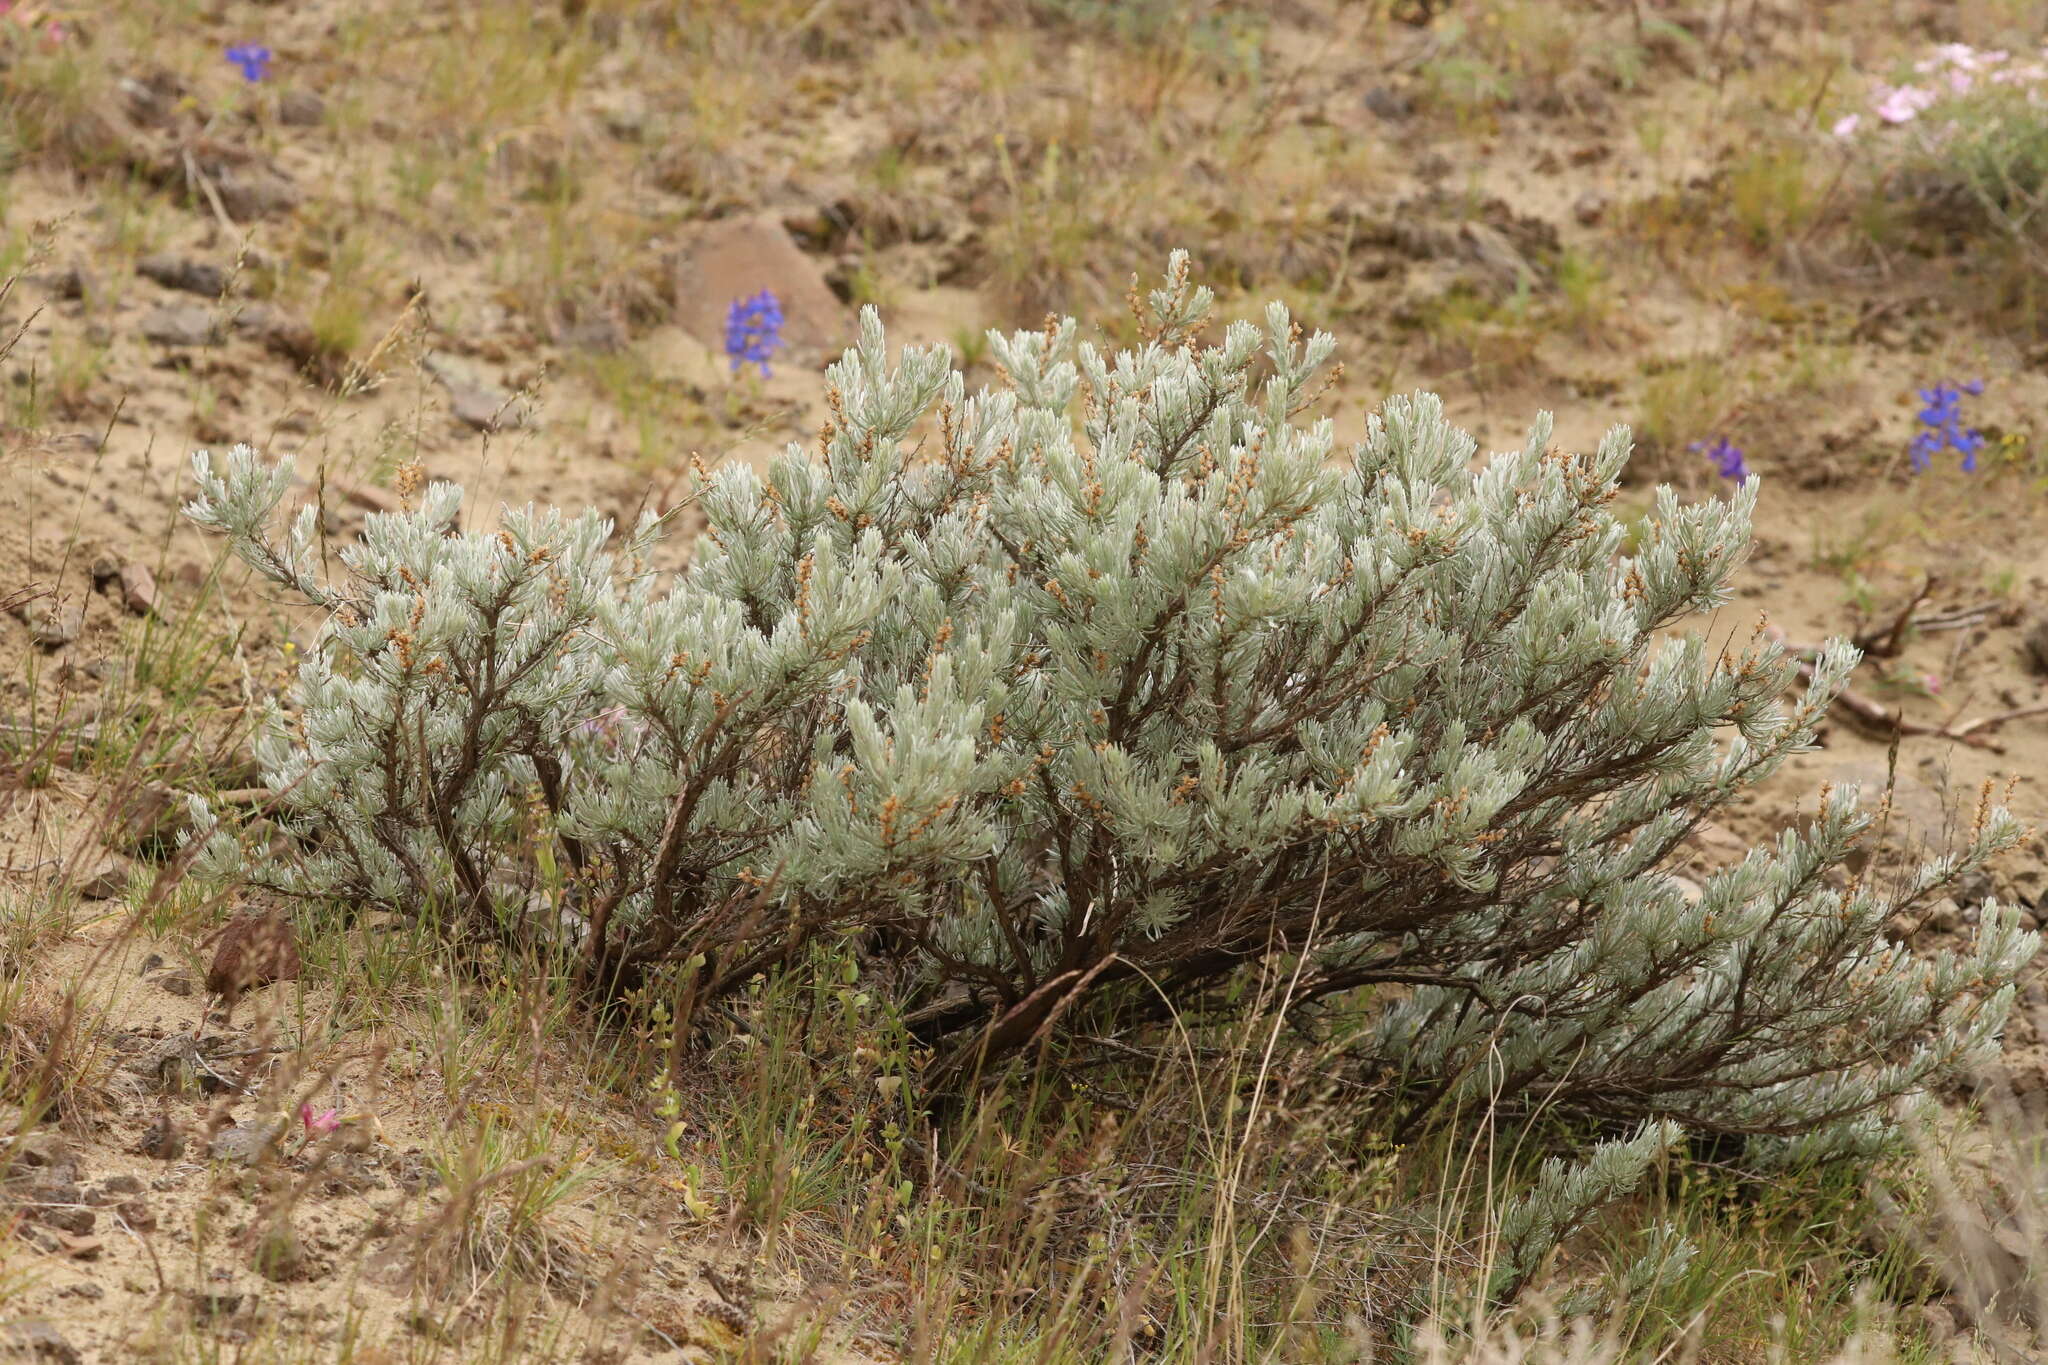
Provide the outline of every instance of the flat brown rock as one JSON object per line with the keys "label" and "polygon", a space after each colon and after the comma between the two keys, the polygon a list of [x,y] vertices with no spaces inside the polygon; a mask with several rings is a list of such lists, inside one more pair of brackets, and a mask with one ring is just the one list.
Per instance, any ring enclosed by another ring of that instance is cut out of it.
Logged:
{"label": "flat brown rock", "polygon": [[825,283],[820,266],[800,250],[776,216],[759,215],[719,220],[705,225],[680,249],[675,268],[677,319],[682,328],[723,358],[725,318],[732,303],[766,290],[773,291],[783,311],[782,344],[770,360],[771,366],[815,367],[853,340],[852,318]]}

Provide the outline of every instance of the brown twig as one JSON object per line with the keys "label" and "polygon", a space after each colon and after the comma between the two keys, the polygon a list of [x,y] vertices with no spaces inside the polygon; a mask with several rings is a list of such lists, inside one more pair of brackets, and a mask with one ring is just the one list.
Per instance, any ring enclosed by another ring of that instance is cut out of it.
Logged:
{"label": "brown twig", "polygon": [[[1840,708],[1846,715],[1872,729],[1891,735],[1942,738],[2003,754],[2005,749],[1983,733],[2006,722],[2048,712],[2048,702],[1998,713],[1960,724],[1931,725],[1906,719],[1902,709],[1891,708],[1845,687],[1834,699],[1830,708]],[[1812,682],[1815,672],[1814,661],[1820,653],[1819,647],[1792,643],[1774,625],[1765,631],[1795,657],[1802,682]]]}
{"label": "brown twig", "polygon": [[1858,650],[1868,656],[1884,658],[1895,658],[1902,650],[1902,638],[1907,629],[1914,625],[1913,613],[1928,597],[1941,580],[1930,574],[1925,577],[1922,584],[1899,611],[1889,625],[1882,629],[1861,632],[1852,640]]}

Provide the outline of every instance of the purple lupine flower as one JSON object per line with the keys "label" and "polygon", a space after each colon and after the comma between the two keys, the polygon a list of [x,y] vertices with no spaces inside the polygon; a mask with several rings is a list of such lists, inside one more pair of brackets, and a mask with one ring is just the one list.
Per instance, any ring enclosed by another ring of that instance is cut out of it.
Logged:
{"label": "purple lupine flower", "polygon": [[1739,483],[1747,481],[1752,476],[1746,465],[1745,452],[1740,448],[1735,446],[1723,436],[1710,443],[1705,441],[1692,443],[1689,447],[1692,451],[1702,453],[1715,465],[1719,476]]}
{"label": "purple lupine flower", "polygon": [[1942,381],[1916,392],[1925,405],[1917,415],[1922,428],[1908,447],[1915,472],[1924,472],[1929,469],[1935,456],[1945,449],[1952,449],[1962,456],[1961,469],[1967,473],[1977,472],[1977,452],[1985,445],[1982,433],[1977,428],[1963,426],[1961,404],[1964,396],[1981,396],[1985,383],[1980,378],[1957,385]]}
{"label": "purple lupine flower", "polygon": [[273,54],[267,46],[255,44],[237,44],[227,48],[225,52],[226,60],[239,67],[246,82],[257,83],[264,79]]}
{"label": "purple lupine flower", "polygon": [[772,291],[764,289],[752,297],[734,300],[728,311],[725,327],[725,349],[735,375],[746,362],[758,365],[762,378],[770,377],[769,357],[784,344],[781,334],[784,318],[780,303]]}

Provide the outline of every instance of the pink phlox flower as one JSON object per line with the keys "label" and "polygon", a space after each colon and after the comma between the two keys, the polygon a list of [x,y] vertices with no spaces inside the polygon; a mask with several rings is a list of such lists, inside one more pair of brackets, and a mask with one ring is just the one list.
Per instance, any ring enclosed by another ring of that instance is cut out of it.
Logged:
{"label": "pink phlox flower", "polygon": [[1860,114],[1851,113],[1837,120],[1832,126],[1832,135],[1839,140],[1845,140],[1853,137],[1861,126],[1862,118]]}
{"label": "pink phlox flower", "polygon": [[310,1103],[302,1103],[300,1116],[309,1139],[314,1136],[333,1132],[341,1126],[341,1121],[337,1110],[331,1108],[315,1114]]}
{"label": "pink phlox flower", "polygon": [[1915,86],[1900,86],[1885,92],[1874,105],[1874,112],[1887,123],[1897,124],[1908,122],[1936,102],[1938,97],[1934,91]]}

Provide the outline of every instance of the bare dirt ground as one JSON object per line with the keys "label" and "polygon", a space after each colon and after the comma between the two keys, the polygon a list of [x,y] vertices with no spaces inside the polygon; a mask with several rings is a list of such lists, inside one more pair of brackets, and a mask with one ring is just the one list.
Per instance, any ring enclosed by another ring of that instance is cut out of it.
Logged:
{"label": "bare dirt ground", "polygon": [[[306,4],[48,7],[62,38],[0,14],[0,50],[21,122],[0,189],[1,338],[16,338],[0,375],[0,584],[43,594],[0,624],[0,720],[30,739],[203,701],[230,720],[160,738],[161,780],[232,740],[232,713],[274,690],[317,623],[268,599],[179,516],[193,449],[243,442],[293,460],[335,546],[388,506],[398,465],[466,484],[472,519],[529,499],[633,515],[679,501],[689,458],[759,461],[817,426],[824,362],[872,301],[897,342],[948,342],[973,361],[984,326],[1033,326],[1049,306],[1116,328],[1127,275],[1185,244],[1240,312],[1275,293],[1339,337],[1348,372],[1328,405],[1348,433],[1387,391],[1436,388],[1487,449],[1515,443],[1538,408],[1556,412],[1558,442],[1584,448],[1617,421],[1646,432],[1643,474],[1712,497],[1723,487],[1688,443],[1730,434],[1764,480],[1755,552],[1734,602],[1697,628],[1746,635],[1761,612],[1795,644],[1852,634],[1873,646],[1819,751],[1796,761],[1701,850],[1723,860],[1810,810],[1821,784],[1894,785],[1889,844],[1931,847],[1971,815],[1987,781],[2038,827],[2048,815],[2042,523],[2048,377],[2034,332],[1959,304],[1958,259],[1863,250],[1827,204],[1830,147],[1813,151],[1792,216],[1722,212],[1755,180],[1759,124],[1813,125],[1859,70],[2002,21],[2000,7],[1923,3],[1570,6],[1581,29],[1560,56],[1543,5],[1458,4],[1422,24],[1327,0],[1188,12],[1201,48],[1120,30],[1083,4],[839,28],[836,9],[753,6],[729,36],[682,30],[655,6]],[[421,1359],[520,1315],[522,1304],[420,1310],[414,1286],[448,1192],[432,1161],[449,1104],[420,1011],[366,1018],[322,965],[262,995],[231,1030],[202,1030],[198,1061],[163,1061],[205,1005],[196,935],[131,931],[125,906],[164,853],[110,813],[133,793],[63,764],[0,819],[11,906],[27,905],[63,869],[98,879],[37,970],[50,984],[94,966],[89,1007],[70,1027],[95,1092],[28,1160],[38,1185],[8,1316],[51,1325],[50,1359],[129,1360],[172,1349],[189,1318],[217,1321],[223,1359],[237,1343],[403,1339]],[[794,1279],[734,1291],[718,1241],[617,1103],[565,1094],[549,1161],[592,1177],[569,1199],[556,1293],[627,1310],[566,1317],[560,1359],[713,1358],[732,1331],[806,1292]],[[1987,381],[1973,419],[2006,444],[1982,473],[1910,470],[1915,388],[1945,377]],[[307,1093],[351,1122],[329,1135],[289,1118],[260,1177],[220,1140],[273,1119],[233,1095],[284,1037],[327,1071],[262,1093]],[[766,286],[791,301],[790,345],[768,379],[727,366],[719,332],[727,302]],[[308,1184],[272,1273],[216,1250],[249,1237],[282,1182]],[[1978,891],[2035,907],[2048,892],[2048,846],[2037,836]],[[2022,1091],[2041,1088],[2048,1050],[2030,1017],[2016,1025],[2008,1068]],[[257,36],[276,53],[263,82],[245,83],[220,50]],[[1901,930],[1938,949],[1975,920],[1968,904]],[[166,1121],[185,1137],[182,1156],[143,1154]],[[511,1103],[518,1078],[502,1077],[462,1104]],[[1588,55],[1603,45],[1635,52],[1632,77]],[[191,1070],[191,1093],[165,1092],[162,1065]],[[2048,1007],[2037,967],[2022,1013]],[[405,1358],[366,1343],[353,1360]]]}

